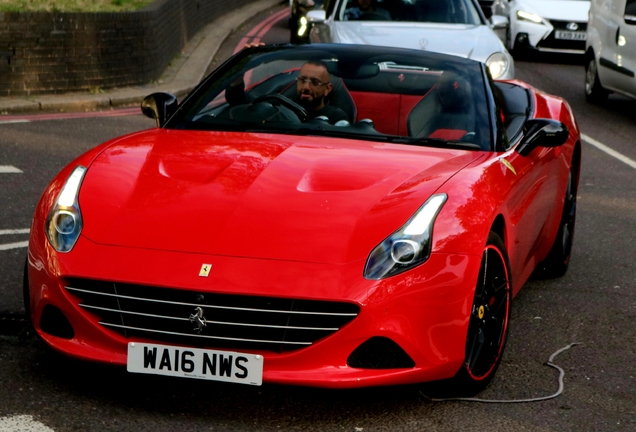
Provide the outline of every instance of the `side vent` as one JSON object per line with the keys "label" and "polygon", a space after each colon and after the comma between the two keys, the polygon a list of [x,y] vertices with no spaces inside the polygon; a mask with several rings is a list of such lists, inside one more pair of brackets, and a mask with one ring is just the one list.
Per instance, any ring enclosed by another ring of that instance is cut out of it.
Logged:
{"label": "side vent", "polygon": [[74,336],[74,330],[66,317],[61,310],[54,306],[50,305],[46,305],[43,310],[40,322],[40,329],[44,332],[54,336],[66,339],[72,339]]}
{"label": "side vent", "polygon": [[363,343],[351,353],[347,361],[348,366],[353,368],[368,369],[384,369],[413,368],[416,364],[405,351],[400,346],[390,339],[383,337],[373,337]]}

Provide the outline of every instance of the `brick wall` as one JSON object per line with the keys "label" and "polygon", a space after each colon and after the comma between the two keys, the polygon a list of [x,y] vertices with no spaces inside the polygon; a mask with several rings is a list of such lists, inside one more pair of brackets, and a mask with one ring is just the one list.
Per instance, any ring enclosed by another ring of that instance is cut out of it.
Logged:
{"label": "brick wall", "polygon": [[142,10],[122,13],[21,13],[0,13],[0,96],[18,96],[89,91],[114,87],[144,84],[157,79],[193,36],[214,19],[255,0],[157,0]]}

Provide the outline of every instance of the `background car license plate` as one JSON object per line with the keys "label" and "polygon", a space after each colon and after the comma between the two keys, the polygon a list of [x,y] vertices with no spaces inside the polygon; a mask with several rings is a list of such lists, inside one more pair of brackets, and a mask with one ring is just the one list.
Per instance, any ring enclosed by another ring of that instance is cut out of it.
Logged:
{"label": "background car license plate", "polygon": [[568,40],[579,40],[583,41],[586,40],[586,34],[585,32],[563,31],[556,31],[555,34],[555,38],[557,39]]}
{"label": "background car license plate", "polygon": [[131,342],[128,346],[127,368],[128,372],[173,376],[256,385],[262,385],[263,356],[236,352],[201,349]]}

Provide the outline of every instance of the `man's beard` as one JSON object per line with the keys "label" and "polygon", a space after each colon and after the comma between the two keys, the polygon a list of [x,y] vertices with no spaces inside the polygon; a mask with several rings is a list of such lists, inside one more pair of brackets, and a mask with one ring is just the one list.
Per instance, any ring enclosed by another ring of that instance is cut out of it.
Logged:
{"label": "man's beard", "polygon": [[300,98],[299,99],[299,104],[309,112],[314,111],[317,107],[321,105],[324,100],[324,96],[320,96],[320,97],[313,98],[312,100],[308,100]]}

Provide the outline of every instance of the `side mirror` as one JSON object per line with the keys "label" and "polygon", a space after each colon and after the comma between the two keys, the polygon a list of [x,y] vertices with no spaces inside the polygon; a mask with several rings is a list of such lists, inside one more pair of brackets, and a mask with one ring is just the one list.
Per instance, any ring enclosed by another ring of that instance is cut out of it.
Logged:
{"label": "side mirror", "polygon": [[141,104],[141,110],[144,115],[157,121],[157,127],[161,127],[165,123],[167,119],[175,113],[178,107],[177,99],[174,95],[167,93],[154,93],[144,98]]}
{"label": "side mirror", "polygon": [[326,21],[326,11],[321,9],[317,9],[319,10],[312,10],[307,13],[306,17],[308,22],[313,24],[322,23]]}
{"label": "side mirror", "polygon": [[537,147],[556,147],[560,146],[566,142],[569,136],[569,131],[565,125],[559,121],[550,119],[530,119],[523,126],[524,135],[520,143],[517,147],[516,151],[520,154],[524,156],[528,155],[531,151]]}
{"label": "side mirror", "polygon": [[491,24],[490,27],[494,30],[501,30],[506,29],[509,25],[509,18],[501,15],[493,15],[490,19]]}

